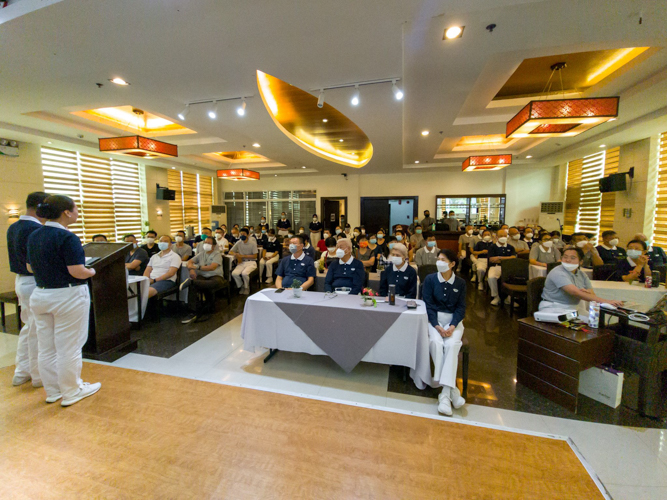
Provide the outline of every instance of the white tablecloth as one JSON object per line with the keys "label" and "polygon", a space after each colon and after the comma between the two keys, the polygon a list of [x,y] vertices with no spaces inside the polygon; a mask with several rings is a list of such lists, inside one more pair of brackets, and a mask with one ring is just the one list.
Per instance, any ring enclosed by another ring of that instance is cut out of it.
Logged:
{"label": "white tablecloth", "polygon": [[[425,306],[422,301],[417,301],[418,309],[404,311],[389,329],[361,360],[369,362],[411,367],[410,374],[418,388],[422,389],[432,383],[429,348],[428,319]],[[256,347],[260,347],[318,355],[326,355],[278,306],[264,294],[275,293],[274,289],[266,289],[249,297],[245,305],[242,323],[241,335],[244,340],[244,349],[253,353]],[[304,297],[308,294],[325,295],[318,292],[304,292]],[[323,314],[322,321],[327,321]],[[337,313],[335,308],[331,313]]]}
{"label": "white tablecloth", "polygon": [[534,265],[530,264],[532,265],[529,265],[529,279],[532,279],[538,277],[546,277],[547,275],[547,268],[545,267],[538,266]]}
{"label": "white tablecloth", "polygon": [[602,298],[610,300],[622,300],[627,302],[629,307],[641,306],[637,309],[645,311],[654,306],[666,292],[664,284],[657,288],[645,288],[643,284],[635,283],[631,285],[625,282],[611,281],[597,281],[593,280],[591,282],[596,295]]}
{"label": "white tablecloth", "polygon": [[[147,308],[148,296],[150,286],[150,282],[149,278],[142,276],[128,276],[128,285],[132,292],[128,291],[128,295],[136,293],[137,286],[140,286],[141,296],[141,300],[142,320],[144,316]],[[128,299],[129,318],[131,322],[138,322],[138,303],[137,298]]]}

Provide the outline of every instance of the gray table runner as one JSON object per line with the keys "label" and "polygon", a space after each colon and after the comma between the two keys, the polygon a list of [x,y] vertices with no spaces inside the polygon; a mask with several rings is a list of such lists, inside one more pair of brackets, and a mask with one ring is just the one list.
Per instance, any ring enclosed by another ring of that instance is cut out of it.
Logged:
{"label": "gray table runner", "polygon": [[311,292],[304,292],[301,298],[293,298],[291,289],[279,294],[269,292],[265,293],[310,339],[348,373],[353,369],[407,308],[404,303],[397,301],[397,305],[391,306],[386,303],[378,303],[376,308],[362,306],[360,296],[339,295],[334,298],[325,298],[323,293]]}

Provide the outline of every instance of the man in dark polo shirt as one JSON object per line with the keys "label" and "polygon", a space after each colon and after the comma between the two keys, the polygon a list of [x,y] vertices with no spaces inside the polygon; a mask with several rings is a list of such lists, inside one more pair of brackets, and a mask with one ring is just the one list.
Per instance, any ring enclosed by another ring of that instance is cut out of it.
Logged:
{"label": "man in dark polo shirt", "polygon": [[363,263],[352,256],[352,244],[349,239],[343,238],[336,243],[336,255],[337,259],[332,261],[329,265],[325,281],[325,292],[334,292],[336,288],[343,287],[347,287],[351,289],[350,294],[355,296],[361,293],[365,279],[365,271]]}
{"label": "man in dark polo shirt", "polygon": [[[498,239],[497,243],[491,246],[488,251],[488,262],[489,268],[487,274],[488,282],[490,291],[493,298],[491,305],[496,306],[500,304],[500,299],[498,291],[498,280],[501,275],[501,268],[500,264],[504,260],[516,258],[516,251],[513,246],[508,244],[508,231],[503,229],[497,232]],[[509,295],[506,300],[506,303],[510,303]]]}
{"label": "man in dark polo shirt", "polygon": [[316,273],[313,259],[304,253],[305,237],[300,234],[292,237],[290,241],[289,248],[291,255],[285,257],[281,260],[277,271],[276,288],[289,288],[294,280],[298,280],[302,283],[301,288],[306,291],[314,284]]}
{"label": "man in dark polo shirt", "polygon": [[159,246],[155,240],[157,239],[157,234],[154,230],[150,230],[146,232],[145,240],[145,244],[140,246],[140,248],[147,252],[149,259],[154,255],[160,252]]}
{"label": "man in dark polo shirt", "polygon": [[667,265],[667,256],[662,248],[658,246],[654,245],[649,245],[648,239],[646,235],[642,233],[636,233],[632,240],[638,240],[643,242],[648,246],[647,253],[649,257],[649,264],[652,270],[659,266],[663,266]]}
{"label": "man in dark polo shirt", "polygon": [[16,275],[15,284],[15,289],[21,308],[21,319],[23,326],[19,334],[15,364],[16,366],[13,379],[13,386],[21,385],[31,380],[33,387],[41,387],[42,384],[38,369],[38,344],[34,318],[30,308],[30,297],[36,285],[33,274],[28,270],[26,265],[28,237],[36,230],[42,227],[44,220],[37,217],[36,212],[37,206],[45,200],[49,195],[42,192],[35,192],[28,195],[26,202],[26,215],[20,216],[19,220],[11,225],[7,231],[7,242],[10,267],[10,271]]}
{"label": "man in dark polo shirt", "polygon": [[627,257],[625,249],[617,246],[619,242],[619,240],[614,230],[607,230],[602,233],[602,243],[596,247],[601,259],[603,260],[604,264],[617,264],[619,260],[625,259]]}

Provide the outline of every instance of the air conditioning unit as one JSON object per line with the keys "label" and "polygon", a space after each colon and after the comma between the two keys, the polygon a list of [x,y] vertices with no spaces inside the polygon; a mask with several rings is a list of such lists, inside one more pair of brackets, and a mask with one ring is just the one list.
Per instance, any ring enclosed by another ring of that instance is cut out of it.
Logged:
{"label": "air conditioning unit", "polygon": [[546,230],[552,231],[556,230],[561,231],[561,227],[564,221],[564,202],[560,201],[551,201],[549,202],[541,202],[540,214],[539,215],[538,224]]}
{"label": "air conditioning unit", "polygon": [[218,227],[220,227],[223,225],[227,225],[226,205],[210,205],[210,216],[212,229],[214,230]]}

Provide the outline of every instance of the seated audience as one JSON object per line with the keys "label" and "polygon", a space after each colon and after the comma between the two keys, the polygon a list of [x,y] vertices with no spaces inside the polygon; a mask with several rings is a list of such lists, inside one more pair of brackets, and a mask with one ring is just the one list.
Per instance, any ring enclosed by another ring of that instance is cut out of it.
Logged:
{"label": "seated audience", "polygon": [[172,251],[176,253],[180,256],[182,261],[186,261],[192,257],[193,252],[192,248],[189,244],[185,243],[185,232],[181,230],[182,231],[177,231],[175,238],[176,244],[172,245]]}
{"label": "seated audience", "polygon": [[636,233],[632,240],[638,240],[644,242],[648,246],[647,250],[647,254],[649,257],[649,264],[654,271],[658,266],[667,266],[667,256],[662,248],[654,245],[649,245],[647,236],[642,233]]}
{"label": "seated audience", "polygon": [[351,240],[355,249],[358,248],[358,238],[361,234],[360,229],[359,227],[354,227],[353,229],[352,236]]}
{"label": "seated audience", "polygon": [[536,242],[533,238],[534,234],[534,229],[533,231],[532,227],[529,226],[525,229],[523,239],[528,245],[528,246],[532,248],[532,245]]}
{"label": "seated audience", "polygon": [[[212,311],[215,301],[215,291],[221,288],[225,285],[222,256],[213,238],[209,236],[202,243],[202,250],[195,257],[188,261],[189,278],[182,283],[180,289],[190,288],[188,295],[188,304],[191,314],[181,322],[186,324],[196,321],[202,321],[208,317],[203,315],[205,306],[208,312]],[[199,292],[203,293],[206,304],[202,305]]]}
{"label": "seated audience", "polygon": [[407,247],[401,243],[396,243],[390,252],[388,261],[393,265],[388,266],[381,274],[380,280],[379,295],[384,297],[388,296],[389,285],[395,285],[396,295],[410,299],[416,299],[418,278],[416,270],[409,265]]}
{"label": "seated audience", "polygon": [[146,243],[140,247],[147,252],[149,258],[161,251],[155,241],[157,237],[157,233],[152,230],[147,231],[144,241]]}
{"label": "seated audience", "polygon": [[239,230],[236,224],[232,229],[230,234],[229,236],[225,236],[229,243],[230,247],[232,247],[235,243],[239,241]]}
{"label": "seated audience", "polygon": [[300,226],[297,233],[296,234],[306,235],[305,234],[305,230],[304,226]]}
{"label": "seated audience", "polygon": [[104,243],[108,242],[108,241],[105,235],[101,234],[97,234],[92,237],[92,242],[104,242]]}
{"label": "seated audience", "polygon": [[269,229],[269,225],[267,223],[266,217],[262,216],[260,222],[258,226],[258,230],[260,233],[267,234]]}
{"label": "seated audience", "polygon": [[336,243],[336,254],[337,260],[333,260],[329,265],[328,271],[325,280],[325,292],[333,292],[336,288],[343,287],[347,287],[351,288],[350,294],[355,295],[361,293],[365,278],[365,271],[362,263],[352,255],[352,245],[349,239],[343,238]]}
{"label": "seated audience", "polygon": [[435,235],[431,232],[424,233],[425,243],[426,245],[416,251],[414,259],[415,264],[419,267],[425,265],[436,265],[436,263],[440,250],[437,246]]}
{"label": "seated audience", "polygon": [[565,244],[562,239],[561,233],[558,231],[553,231],[550,233],[553,242],[553,246],[559,250],[562,251],[562,250],[565,246]]}
{"label": "seated audience", "polygon": [[180,270],[181,264],[181,257],[172,250],[171,236],[162,235],[157,246],[158,250],[150,259],[143,275],[149,278],[150,287],[149,290],[149,299],[159,293],[168,291],[172,288],[176,288],[176,273]]}
{"label": "seated audience", "polygon": [[218,250],[222,254],[226,254],[229,250],[229,241],[225,238],[223,230],[220,227],[215,229],[215,244]]}
{"label": "seated audience", "polygon": [[262,229],[262,230],[256,232],[251,235],[252,238],[254,238],[258,246],[263,248],[264,244],[268,243],[268,238],[265,232],[263,232],[267,230]]}
{"label": "seated audience", "polygon": [[303,234],[305,243],[304,244],[304,251],[314,262],[316,259],[316,252],[315,248],[311,245],[309,237]]}
{"label": "seated audience", "polygon": [[457,264],[456,253],[449,249],[444,249],[439,252],[437,263],[438,272],[427,276],[423,285],[422,292],[427,312],[429,324],[429,349],[434,366],[434,381],[443,387],[439,399],[438,411],[446,415],[452,415],[452,405],[456,410],[466,404],[456,385],[456,376],[458,364],[458,355],[462,344],[461,340],[464,332],[463,320],[465,316],[466,306],[466,284],[464,280],[454,274]]}
{"label": "seated audience", "polygon": [[416,216],[415,216],[412,224],[409,226],[408,231],[410,235],[415,235],[417,227],[422,228],[418,217]]}
{"label": "seated audience", "polygon": [[363,225],[361,225],[360,228],[361,234],[366,235],[367,235],[365,226]]}
{"label": "seated audience", "polygon": [[623,281],[631,283],[637,281],[644,283],[647,275],[651,276],[651,269],[649,265],[649,255],[647,255],[647,248],[646,243],[640,240],[631,240],[627,246],[627,258],[623,260],[619,260],[617,269],[615,275],[617,281]]}
{"label": "seated audience", "polygon": [[597,246],[597,250],[604,264],[617,264],[619,260],[625,259],[627,256],[625,250],[621,247],[617,247],[619,241],[616,233],[612,230],[607,230],[602,233],[602,243]]}
{"label": "seated audience", "polygon": [[382,228],[377,232],[376,236],[377,240],[376,243],[380,249],[381,253],[386,256],[388,251],[387,246],[387,242],[385,239],[386,232]]}
{"label": "seated audience", "polygon": [[343,234],[343,230],[340,225],[335,227],[335,231],[334,233],[337,238],[339,234],[340,235]]}
{"label": "seated audience", "polygon": [[249,277],[251,272],[257,269],[257,255],[258,251],[256,241],[249,237],[249,229],[245,227],[240,230],[240,238],[230,251],[230,255],[234,256],[237,261],[237,265],[232,272],[232,278],[234,279],[236,286],[240,289],[239,293],[242,295],[249,295],[250,291],[250,286]]}
{"label": "seated audience", "polygon": [[323,234],[323,238],[317,242],[317,249],[321,252],[323,253],[327,251],[327,249],[326,240],[331,237],[331,234],[329,230],[324,230]]}
{"label": "seated audience", "polygon": [[[487,279],[490,291],[493,298],[491,305],[496,306],[500,304],[500,300],[498,288],[498,280],[501,275],[501,261],[516,258],[516,252],[512,246],[507,243],[508,239],[506,230],[499,230],[497,234],[497,242],[490,247],[488,251],[488,264],[489,266]],[[508,296],[505,301],[508,305],[510,302],[510,297]]]}
{"label": "seated audience", "polygon": [[476,242],[473,233],[473,225],[468,225],[464,227],[465,233],[460,236],[458,242],[458,257],[461,268],[461,272],[464,276],[468,275],[472,262],[470,258],[471,256],[471,247],[473,247]]}
{"label": "seated audience", "polygon": [[321,255],[320,259],[324,264],[324,266],[327,270],[330,264],[330,263],[336,260],[336,248],[337,242],[336,238],[332,237],[328,237],[325,243],[326,249]]}
{"label": "seated audience", "polygon": [[277,241],[274,229],[269,229],[268,232],[267,243],[263,246],[262,257],[259,262],[259,268],[260,278],[262,277],[264,269],[266,269],[266,278],[265,283],[269,284],[273,283],[273,265],[278,262],[281,254],[281,244]]}
{"label": "seated audience", "polygon": [[194,240],[195,252],[196,254],[203,250],[203,246],[201,244],[205,239],[213,235],[211,228],[207,227],[202,227],[202,234],[196,236]]}
{"label": "seated audience", "polygon": [[127,243],[131,243],[133,246],[131,251],[127,254],[125,262],[126,269],[128,270],[129,275],[138,276],[143,276],[144,272],[149,260],[148,254],[143,249],[138,247],[134,234],[128,234],[124,236],[123,241]]}
{"label": "seated audience", "polygon": [[368,248],[373,252],[374,260],[373,264],[370,269],[368,267],[369,272],[376,272],[379,259],[382,255],[382,252],[380,248],[377,244],[377,238],[375,234],[370,236],[364,235],[368,241]]}
{"label": "seated audience", "polygon": [[[355,258],[361,261],[365,268],[370,271],[375,265],[375,251],[369,247],[368,239],[365,235],[361,235],[357,238],[358,242],[359,248],[355,250]],[[378,247],[375,244],[374,247]]]}
{"label": "seated audience", "polygon": [[482,240],[477,243],[473,249],[471,258],[476,267],[476,271],[479,290],[484,290],[484,280],[488,267],[488,255],[490,248],[494,245],[490,231],[485,229],[482,234]]}
{"label": "seated audience", "polygon": [[414,259],[414,252],[421,248],[425,246],[422,226],[418,223],[410,226],[415,228],[409,239],[411,248],[411,259]]}
{"label": "seated audience", "polygon": [[290,255],[282,258],[277,270],[276,288],[290,288],[294,280],[298,280],[302,283],[301,288],[307,290],[312,287],[315,281],[316,271],[313,259],[304,252],[304,245],[307,238],[302,234],[297,234],[291,238],[289,246]]}
{"label": "seated audience", "polygon": [[509,238],[508,239],[508,243],[513,246],[518,256],[519,255],[529,255],[531,248],[526,241],[522,240],[518,228],[511,226],[508,231]]}
{"label": "seated audience", "polygon": [[547,268],[547,264],[559,262],[561,258],[561,254],[559,250],[554,247],[551,235],[547,232],[541,233],[539,242],[533,245],[530,251],[529,260],[530,264],[535,266]]}
{"label": "seated audience", "polygon": [[584,254],[581,248],[575,247],[568,247],[563,250],[562,264],[551,270],[547,276],[542,294],[542,300],[539,305],[539,310],[554,308],[576,310],[581,300],[588,301],[595,301],[601,303],[607,303],[617,306],[621,306],[623,301],[609,300],[603,299],[595,295],[590,281],[587,275],[579,269],[583,261]]}
{"label": "seated audience", "polygon": [[569,247],[576,247],[582,250],[584,257],[580,267],[589,269],[594,267],[603,265],[604,263],[598,252],[593,240],[589,240],[586,234],[582,233],[574,233],[571,238]]}
{"label": "seated audience", "polygon": [[226,239],[227,238],[228,230],[227,231],[227,226],[224,224],[223,223],[220,227],[223,233],[223,237],[224,235]]}

